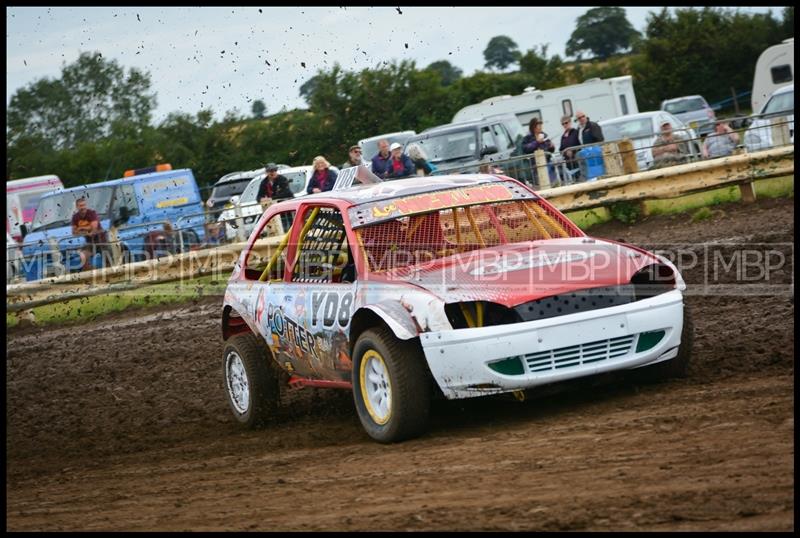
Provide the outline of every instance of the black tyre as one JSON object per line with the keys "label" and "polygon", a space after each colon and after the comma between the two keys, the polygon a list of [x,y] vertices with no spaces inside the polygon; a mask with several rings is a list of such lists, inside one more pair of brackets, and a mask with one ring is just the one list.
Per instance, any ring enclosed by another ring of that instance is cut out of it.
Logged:
{"label": "black tyre", "polygon": [[681,339],[681,343],[679,347],[678,354],[675,358],[643,368],[639,372],[642,376],[642,381],[657,381],[672,378],[683,378],[687,376],[689,364],[692,352],[694,337],[694,328],[690,310],[684,304],[684,313]]}
{"label": "black tyre", "polygon": [[250,428],[264,424],[268,418],[274,414],[277,409],[280,393],[279,378],[263,343],[251,333],[232,336],[226,343],[223,354],[223,374],[227,401],[237,421]]}
{"label": "black tyre", "polygon": [[427,430],[431,392],[431,380],[419,342],[415,340],[405,341],[399,340],[384,328],[374,328],[366,331],[360,335],[354,347],[352,380],[354,399],[359,418],[366,432],[375,440],[382,443],[397,442],[419,436]]}

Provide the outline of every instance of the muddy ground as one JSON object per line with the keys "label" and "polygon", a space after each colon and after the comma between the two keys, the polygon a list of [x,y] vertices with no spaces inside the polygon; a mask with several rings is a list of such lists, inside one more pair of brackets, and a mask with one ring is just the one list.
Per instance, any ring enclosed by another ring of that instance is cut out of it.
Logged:
{"label": "muddy ground", "polygon": [[7,336],[7,530],[615,530],[794,530],[794,305],[789,294],[793,270],[794,200],[760,200],[754,205],[718,205],[710,219],[692,223],[689,215],[651,217],[634,227],[611,223],[593,229],[591,234],[655,248],[678,243],[700,252],[732,253],[738,243],[783,254],[785,265],[771,270],[768,282],[723,266],[711,279],[701,267],[684,268],[697,333],[689,378],[649,385],[627,375],[604,378],[605,384],[572,383],[554,391],[532,393],[523,404],[504,397],[435,403],[430,433],[416,440],[389,446],[373,443],[360,427],[349,392],[307,389],[289,394],[291,405],[266,429],[244,432],[233,422],[222,391],[219,297],[191,304],[119,314],[80,326],[17,329]]}

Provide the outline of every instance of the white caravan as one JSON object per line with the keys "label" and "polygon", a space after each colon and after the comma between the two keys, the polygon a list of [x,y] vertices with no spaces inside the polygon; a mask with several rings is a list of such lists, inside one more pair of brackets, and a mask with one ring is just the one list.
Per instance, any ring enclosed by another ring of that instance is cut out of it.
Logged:
{"label": "white caravan", "polygon": [[758,112],[776,89],[793,82],[794,60],[794,38],[788,38],[781,43],[767,48],[759,57],[756,65],[751,96],[751,106],[753,113]]}
{"label": "white caravan", "polygon": [[564,115],[574,116],[578,110],[585,112],[591,120],[596,122],[630,114],[639,113],[631,76],[621,76],[608,79],[593,78],[579,84],[546,90],[538,90],[532,87],[526,88],[522,94],[514,96],[502,95],[486,99],[480,103],[467,106],[458,111],[453,118],[453,123],[482,118],[498,114],[509,113],[515,114],[526,132],[531,119],[536,116],[544,122],[544,131],[552,136],[561,132],[560,118]]}

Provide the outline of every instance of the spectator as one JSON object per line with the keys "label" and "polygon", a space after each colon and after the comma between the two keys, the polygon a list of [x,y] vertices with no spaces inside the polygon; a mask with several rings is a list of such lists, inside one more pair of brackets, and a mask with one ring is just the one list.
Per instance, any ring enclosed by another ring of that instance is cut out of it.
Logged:
{"label": "spectator", "polygon": [[[550,162],[552,158],[552,154],[555,150],[555,146],[546,134],[542,131],[543,124],[541,120],[537,118],[533,118],[529,123],[529,133],[523,137],[522,142],[523,152],[526,154],[531,154],[540,149],[545,151],[546,160],[548,164],[548,174],[551,180],[554,176],[554,171]],[[533,171],[533,176],[535,184],[539,185],[538,172],[535,161],[531,159],[530,164]]]}
{"label": "spectator", "polygon": [[684,163],[689,154],[687,143],[683,137],[673,133],[672,126],[669,122],[665,121],[660,125],[661,134],[657,136],[652,150],[653,158],[653,167],[655,168],[677,164]]}
{"label": "spectator", "polygon": [[727,122],[719,122],[715,124],[715,133],[707,136],[703,145],[702,151],[705,158],[712,158],[726,156],[732,154],[734,149],[739,143],[739,134],[733,131]]}
{"label": "spectator", "polygon": [[576,118],[579,123],[578,134],[580,145],[585,145],[602,142],[604,138],[601,127],[595,122],[590,121],[584,112],[578,111],[576,115]]}
{"label": "spectator", "polygon": [[179,249],[179,247],[175,232],[169,222],[164,222],[162,230],[156,230],[146,233],[144,241],[144,249],[147,255],[147,259],[155,259],[163,255],[176,253]]}
{"label": "spectator", "polygon": [[322,156],[316,156],[313,161],[314,172],[306,192],[309,194],[328,191],[332,190],[337,178],[337,173],[330,169],[330,163]]}
{"label": "spectator", "polygon": [[76,211],[73,215],[71,221],[72,234],[76,236],[84,236],[86,243],[79,251],[82,271],[94,268],[91,261],[98,252],[102,254],[107,251],[107,236],[100,223],[98,215],[95,210],[89,209],[85,198],[81,197],[76,200]]}
{"label": "spectator", "polygon": [[355,166],[363,165],[367,164],[364,160],[362,156],[362,151],[361,147],[357,145],[350,146],[349,153],[348,151],[349,156],[348,160],[344,162],[340,168],[343,169]]}
{"label": "spectator", "polygon": [[[552,153],[555,149],[554,145],[547,135],[542,129],[543,125],[542,121],[537,118],[533,118],[529,123],[529,134],[525,135],[522,140],[523,150],[524,154],[533,154],[536,150],[541,149],[548,153]],[[547,154],[548,163],[551,157],[549,154]]]}
{"label": "spectator", "polygon": [[437,170],[437,167],[427,160],[427,156],[421,147],[417,143],[413,143],[408,146],[407,151],[408,155],[416,167],[417,175],[427,176],[430,175]]}
{"label": "spectator", "polygon": [[269,163],[265,166],[266,172],[266,176],[261,182],[257,195],[257,199],[263,204],[275,199],[275,201],[289,198],[293,198],[293,194],[290,190],[288,180],[285,176],[278,174],[278,166],[274,163]]}
{"label": "spectator", "polygon": [[571,118],[568,114],[561,117],[561,124],[564,129],[561,139],[559,150],[564,158],[567,167],[570,171],[579,169],[579,164],[576,159],[576,150],[569,149],[580,145],[578,130],[573,127]]}
{"label": "spectator", "polygon": [[385,178],[390,179],[400,178],[410,176],[415,174],[416,168],[410,157],[403,153],[403,146],[398,143],[393,143],[390,148],[391,156],[386,169]]}
{"label": "spectator", "polygon": [[372,171],[377,177],[384,178],[386,175],[389,161],[391,157],[389,146],[389,141],[385,139],[378,141],[379,152],[371,159],[372,165]]}

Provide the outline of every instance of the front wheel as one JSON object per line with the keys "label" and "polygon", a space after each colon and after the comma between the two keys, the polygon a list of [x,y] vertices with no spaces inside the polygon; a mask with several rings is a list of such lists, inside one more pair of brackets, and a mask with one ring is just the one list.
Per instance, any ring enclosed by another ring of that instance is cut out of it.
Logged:
{"label": "front wheel", "polygon": [[419,436],[427,429],[430,404],[430,377],[426,369],[424,356],[417,341],[401,341],[384,328],[374,328],[366,331],[360,335],[354,347],[352,376],[354,399],[359,418],[366,432],[375,440],[382,443],[396,442]]}
{"label": "front wheel", "polygon": [[277,409],[280,394],[279,381],[263,343],[251,333],[232,336],[227,342],[223,354],[223,370],[227,400],[236,420],[245,426],[252,428],[263,424]]}

